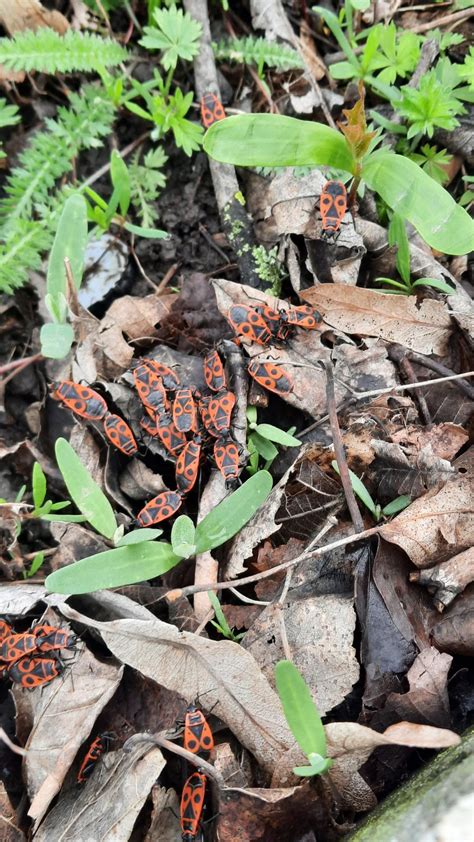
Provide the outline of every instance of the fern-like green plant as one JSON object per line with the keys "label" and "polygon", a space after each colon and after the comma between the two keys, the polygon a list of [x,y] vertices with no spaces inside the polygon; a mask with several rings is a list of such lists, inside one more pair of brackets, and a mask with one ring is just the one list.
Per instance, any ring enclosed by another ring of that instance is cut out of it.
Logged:
{"label": "fern-like green plant", "polygon": [[146,228],[152,228],[158,216],[157,212],[153,204],[166,184],[166,176],[161,169],[169,158],[160,146],[146,153],[143,159],[143,163],[140,163],[140,152],[135,153],[129,167],[131,191],[131,201],[142,226]]}
{"label": "fern-like green plant", "polygon": [[[18,113],[18,106],[8,104],[5,98],[0,98],[0,129],[17,124],[21,119]],[[6,157],[0,143],[0,158]]]}
{"label": "fern-like green plant", "polygon": [[224,60],[251,65],[256,65],[260,76],[265,66],[283,70],[303,67],[303,63],[297,51],[291,48],[275,42],[269,42],[263,38],[248,36],[250,37],[228,39],[212,44],[216,60]]}
{"label": "fern-like green plant", "polygon": [[103,38],[93,33],[68,30],[64,36],[48,28],[42,28],[36,31],[26,30],[17,33],[13,38],[0,38],[0,64],[9,70],[30,72],[35,71],[50,73],[68,73],[72,71],[98,71],[104,67],[118,65],[128,57],[127,51],[113,40]]}
{"label": "fern-like green plant", "polygon": [[81,150],[101,145],[101,138],[110,133],[115,115],[114,107],[101,87],[84,85],[80,94],[70,93],[70,107],[59,107],[56,119],[46,119],[46,130],[37,132],[19,157],[17,166],[13,168],[6,181],[5,195],[0,202],[0,290],[9,292],[23,284],[27,279],[29,270],[39,268],[41,260],[41,253],[51,245],[57,221],[66,197],[64,192],[56,189],[57,181],[71,171],[74,160]]}

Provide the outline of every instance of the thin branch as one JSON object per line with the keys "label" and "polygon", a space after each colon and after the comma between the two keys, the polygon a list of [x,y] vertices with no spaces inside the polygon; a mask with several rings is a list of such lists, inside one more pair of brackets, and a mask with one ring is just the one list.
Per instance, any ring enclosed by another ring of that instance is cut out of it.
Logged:
{"label": "thin branch", "polygon": [[362,532],[364,528],[363,520],[358,507],[352,487],[341,433],[337,415],[332,364],[329,361],[325,366],[327,381],[326,389],[328,412],[333,441],[333,445],[339,472],[347,504],[355,530],[358,532]]}
{"label": "thin branch", "polygon": [[200,756],[189,751],[167,739],[159,733],[154,734],[136,734],[129,738],[124,744],[123,749],[127,754],[137,745],[144,742],[159,746],[177,755],[196,767],[203,769],[207,776],[213,779],[219,788],[223,788],[225,783],[223,778],[216,768]]}

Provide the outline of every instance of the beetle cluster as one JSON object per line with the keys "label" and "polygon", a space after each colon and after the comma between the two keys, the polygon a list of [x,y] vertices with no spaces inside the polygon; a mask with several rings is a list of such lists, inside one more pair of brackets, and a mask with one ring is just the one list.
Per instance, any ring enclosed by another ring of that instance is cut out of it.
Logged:
{"label": "beetle cluster", "polygon": [[[243,304],[237,304],[230,307],[227,318],[239,342],[243,339],[264,346],[269,346],[275,342],[283,343],[294,334],[297,328],[307,330],[316,330],[320,328],[321,318],[317,311],[309,305],[305,305],[277,311],[265,305],[250,306]],[[271,362],[263,362],[253,361],[248,364],[248,374],[266,389],[281,395],[290,393],[293,388],[292,378],[282,366]]]}
{"label": "beetle cluster", "polygon": [[45,624],[33,625],[29,631],[17,634],[5,620],[0,620],[0,672],[3,677],[8,677],[14,682],[29,690],[42,686],[56,678],[64,669],[64,665],[59,656],[60,651],[66,649],[74,649],[78,638],[67,630]]}
{"label": "beetle cluster", "polygon": [[132,431],[127,422],[117,414],[109,412],[105,399],[97,392],[90,387],[70,381],[62,381],[54,385],[51,395],[53,399],[60,402],[77,415],[89,421],[101,422],[106,436],[109,442],[128,456],[133,456],[139,449]]}
{"label": "beetle cluster", "polygon": [[209,394],[202,394],[196,389],[180,387],[179,379],[175,372],[154,360],[146,358],[134,369],[134,380],[137,391],[147,414],[140,423],[150,435],[158,437],[170,455],[176,456],[176,491],[163,491],[145,505],[136,518],[140,526],[150,526],[168,518],[180,508],[184,498],[192,489],[196,483],[203,450],[212,444],[215,463],[228,484],[238,478],[240,449],[230,434],[231,415],[235,404],[235,395],[228,390],[224,367],[217,351],[213,350],[207,354],[203,362],[205,380],[209,390]]}

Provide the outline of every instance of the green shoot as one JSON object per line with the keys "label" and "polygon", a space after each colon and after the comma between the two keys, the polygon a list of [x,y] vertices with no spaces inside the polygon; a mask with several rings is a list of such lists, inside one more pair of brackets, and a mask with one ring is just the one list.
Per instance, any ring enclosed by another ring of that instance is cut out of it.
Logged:
{"label": "green shoot", "polygon": [[[360,478],[353,472],[349,468],[349,475],[352,488],[355,494],[368,509],[371,513],[375,521],[378,522],[384,518],[397,513],[407,507],[411,502],[411,497],[408,495],[401,495],[382,508],[379,503],[375,503],[370,493]],[[336,473],[340,476],[339,468],[335,459],[331,464]]]}
{"label": "green shoot", "polygon": [[215,613],[216,621],[212,620],[209,622],[226,638],[237,643],[245,636],[245,633],[241,633],[235,634],[228,624],[217,596],[212,591],[208,591],[207,594]]}
{"label": "green shoot", "polygon": [[292,770],[297,776],[308,777],[323,774],[331,767],[332,761],[327,756],[326,739],[323,725],[317,708],[313,701],[310,691],[304,679],[292,662],[283,660],[277,663],[275,670],[275,678],[277,690],[287,722],[297,743],[308,758],[310,766],[296,767]]}
{"label": "green shoot", "polygon": [[247,412],[248,429],[247,446],[250,456],[249,463],[247,467],[247,472],[251,475],[255,474],[259,466],[260,457],[265,461],[264,467],[267,471],[278,454],[278,449],[274,444],[278,444],[284,447],[298,447],[303,443],[293,436],[294,428],[286,432],[270,424],[257,424],[257,411],[255,407],[248,407]]}

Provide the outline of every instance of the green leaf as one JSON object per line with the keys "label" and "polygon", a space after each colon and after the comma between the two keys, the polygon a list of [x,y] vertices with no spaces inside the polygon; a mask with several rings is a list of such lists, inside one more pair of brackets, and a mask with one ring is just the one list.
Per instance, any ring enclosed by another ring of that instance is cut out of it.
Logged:
{"label": "green leaf", "polygon": [[73,193],[66,201],[59,220],[54,241],[48,262],[47,279],[47,291],[55,300],[61,293],[67,300],[68,296],[68,287],[64,261],[67,256],[69,260],[76,289],[80,288],[82,279],[84,256],[87,243],[88,232],[87,219],[87,205],[84,196],[78,193]]}
{"label": "green leaf", "polygon": [[211,550],[232,538],[253,516],[270,493],[272,486],[272,476],[266,471],[260,471],[249,479],[238,489],[221,502],[197,525],[195,534],[196,554]]}
{"label": "green leaf", "polygon": [[56,511],[61,510],[68,507],[70,505],[70,501],[68,499],[67,501],[63,501],[57,502],[52,504],[51,509],[51,511]]}
{"label": "green leaf", "polygon": [[174,69],[179,59],[192,60],[199,50],[199,41],[202,31],[201,24],[193,19],[190,15],[173,6],[169,9],[155,9],[154,18],[158,27],[144,27],[145,36],[139,41],[140,45],[152,50],[163,50],[160,62],[166,70]]}
{"label": "green leaf", "polygon": [[353,64],[348,61],[341,61],[333,63],[329,66],[329,70],[332,77],[336,80],[341,80],[352,79],[356,75],[355,70]]}
{"label": "green leaf", "polygon": [[397,269],[405,284],[409,285],[411,276],[410,269],[410,251],[408,238],[405,225],[404,218],[398,213],[394,213],[390,222],[388,230],[388,241],[390,246],[397,246],[396,264]]}
{"label": "green leaf", "polygon": [[325,125],[315,122],[309,122],[290,117],[270,114],[237,115],[215,123],[205,133],[203,145],[209,156],[219,161],[240,166],[253,166],[276,167],[281,166],[326,165],[352,173],[354,168],[353,158],[345,139],[341,133]]}
{"label": "green leaf", "polygon": [[50,522],[61,522],[80,523],[87,522],[88,518],[84,515],[59,515],[50,514],[46,515],[42,515],[40,519]]}
{"label": "green leaf", "polygon": [[111,175],[111,179],[114,189],[117,190],[118,202],[122,216],[126,217],[130,204],[131,190],[129,172],[127,167],[121,156],[117,150],[113,150],[111,156],[110,165]]}
{"label": "green leaf", "polygon": [[158,229],[154,229],[144,228],[140,226],[127,222],[126,221],[124,228],[131,233],[135,234],[144,238],[155,239],[170,239],[170,235],[168,232]]}
{"label": "green leaf", "polygon": [[302,442],[288,433],[270,424],[263,423],[256,425],[255,430],[262,437],[286,447],[291,447],[300,446]]}
{"label": "green leaf", "polygon": [[257,432],[253,432],[249,438],[249,440],[260,456],[267,461],[275,459],[278,454],[278,450],[273,443],[262,437]]}
{"label": "green leaf", "polygon": [[407,507],[411,502],[411,497],[408,495],[401,495],[393,500],[382,509],[383,515],[390,516],[397,513]]}
{"label": "green leaf", "polygon": [[207,595],[212,606],[214,610],[216,618],[224,636],[232,637],[232,632],[224,614],[219,600],[216,594],[212,591],[208,591]]}
{"label": "green leaf", "polygon": [[29,569],[26,575],[27,578],[34,576],[36,572],[40,569],[44,561],[44,551],[39,551],[33,559]]}
{"label": "green leaf", "polygon": [[114,536],[117,525],[113,510],[107,498],[97,484],[92,478],[90,472],[83,464],[69,443],[63,437],[56,440],[55,451],[57,462],[70,496],[81,513],[86,516],[89,523],[101,534],[110,539]]}
{"label": "green leaf", "polygon": [[36,71],[50,73],[67,73],[73,71],[92,71],[107,66],[118,65],[129,57],[127,51],[114,40],[104,38],[92,33],[75,31],[70,29],[62,36],[52,29],[47,27],[36,30],[26,30],[16,33],[13,38],[0,38],[0,63],[10,70],[23,71]]}
{"label": "green leaf", "polygon": [[44,357],[55,359],[63,359],[69,354],[74,338],[74,332],[72,326],[68,324],[45,323],[42,327],[40,332],[41,352]]}
{"label": "green leaf", "polygon": [[61,293],[54,296],[49,294],[45,294],[45,304],[54,322],[61,324],[66,322],[68,314],[68,305],[66,297]]}
{"label": "green leaf", "polygon": [[121,538],[120,538],[116,545],[118,547],[131,545],[154,540],[164,533],[162,529],[148,528],[141,528],[128,533]]}
{"label": "green leaf", "polygon": [[195,549],[195,528],[191,519],[185,515],[180,515],[174,522],[171,533],[171,544],[175,553],[184,557],[188,557],[194,553]]}
{"label": "green leaf", "polygon": [[35,462],[33,466],[32,477],[32,486],[33,502],[36,509],[39,509],[42,505],[46,496],[47,485],[46,478],[41,466],[39,462]]}
{"label": "green leaf", "polygon": [[151,579],[162,575],[177,565],[182,560],[173,553],[170,544],[163,542],[142,542],[135,545],[116,548],[87,557],[71,565],[62,568],[49,575],[44,583],[49,592],[68,594],[76,594],[87,593],[102,589],[119,587]]}
{"label": "green leaf", "polygon": [[15,498],[15,503],[20,503],[22,500],[26,492],[27,488],[27,487],[24,483],[20,488]]}
{"label": "green leaf", "polygon": [[362,166],[362,176],[369,188],[377,192],[392,209],[411,222],[426,242],[434,249],[452,255],[463,255],[470,252],[474,239],[474,222],[466,211],[456,203],[449,193],[412,161],[404,157],[382,149],[367,158]]}
{"label": "green leaf", "polygon": [[310,755],[311,762],[312,761],[310,766],[297,767],[293,767],[294,774],[301,777],[310,777],[322,774],[328,770],[332,766],[332,761],[328,758],[324,758],[317,754],[315,753]]}
{"label": "green leaf", "polygon": [[[352,488],[354,492],[374,516],[376,515],[376,506],[369,492],[366,488],[364,484],[356,474],[349,469],[349,474]],[[334,459],[331,464],[336,473],[340,476],[339,468],[336,461]]]}
{"label": "green leaf", "polygon": [[418,279],[412,283],[412,287],[417,287],[426,286],[431,287],[444,294],[452,295],[455,293],[455,289],[448,284],[439,279],[433,278],[422,278]]}
{"label": "green leaf", "polygon": [[315,6],[311,10],[321,17],[330,29],[339,46],[344,53],[347,59],[354,68],[356,77],[360,72],[360,64],[358,59],[348,40],[344,34],[341,27],[337,16],[331,11],[323,7]]}
{"label": "green leaf", "polygon": [[275,669],[275,678],[277,691],[289,726],[296,741],[306,755],[317,754],[324,758],[326,757],[326,740],[324,728],[320,716],[305,680],[291,661],[283,660],[277,663]]}

